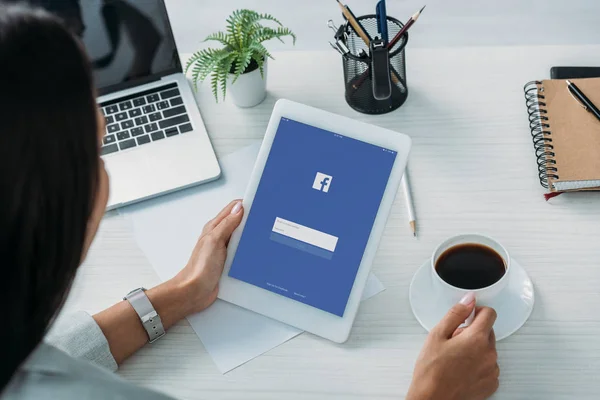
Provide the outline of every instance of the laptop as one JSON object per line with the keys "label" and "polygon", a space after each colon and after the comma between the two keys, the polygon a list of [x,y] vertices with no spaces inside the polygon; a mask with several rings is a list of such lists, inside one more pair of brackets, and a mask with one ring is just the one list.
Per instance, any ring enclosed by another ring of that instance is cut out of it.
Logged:
{"label": "laptop", "polygon": [[110,177],[110,192],[108,210],[216,179],[220,176],[221,171],[191,89],[182,69],[164,0],[30,0],[32,4],[40,5],[62,18],[73,32],[80,37],[92,61],[100,106],[106,118],[106,127],[101,154]]}

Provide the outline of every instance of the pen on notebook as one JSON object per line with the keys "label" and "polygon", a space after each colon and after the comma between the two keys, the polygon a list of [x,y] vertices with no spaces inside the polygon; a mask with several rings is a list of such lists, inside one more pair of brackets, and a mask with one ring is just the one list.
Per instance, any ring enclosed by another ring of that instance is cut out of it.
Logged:
{"label": "pen on notebook", "polygon": [[401,38],[412,26],[418,19],[421,13],[422,13],[426,6],[423,7],[423,8],[410,17],[410,18],[405,24],[403,27],[394,37],[388,44],[388,48],[391,49]]}
{"label": "pen on notebook", "polygon": [[359,35],[368,47],[369,47],[371,39],[365,30],[347,5],[342,4],[340,0],[336,0],[343,14],[357,34]]}
{"label": "pen on notebook", "polygon": [[408,174],[408,170],[406,170],[402,180],[402,188],[405,196],[406,206],[408,214],[409,224],[413,233],[413,236],[417,237],[416,222],[413,201],[412,196]]}
{"label": "pen on notebook", "polygon": [[568,80],[566,80],[568,90],[577,102],[587,111],[591,113],[600,121],[600,111],[574,83]]}

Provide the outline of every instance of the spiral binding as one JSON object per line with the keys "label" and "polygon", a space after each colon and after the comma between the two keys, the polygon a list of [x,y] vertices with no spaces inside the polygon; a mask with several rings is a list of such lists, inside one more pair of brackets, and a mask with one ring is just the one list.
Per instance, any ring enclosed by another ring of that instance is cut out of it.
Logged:
{"label": "spiral binding", "polygon": [[550,183],[550,179],[559,179],[556,163],[554,149],[552,142],[549,120],[546,108],[545,97],[543,93],[544,89],[541,81],[531,81],[524,86],[525,97],[529,118],[529,123],[537,160],[539,177],[541,185],[545,188],[549,188]]}

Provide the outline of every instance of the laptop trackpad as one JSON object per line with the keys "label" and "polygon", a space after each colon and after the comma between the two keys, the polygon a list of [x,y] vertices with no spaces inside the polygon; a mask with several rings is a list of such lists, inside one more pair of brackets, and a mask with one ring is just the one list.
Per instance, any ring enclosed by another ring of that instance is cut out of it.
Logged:
{"label": "laptop trackpad", "polygon": [[[105,157],[104,161],[110,177],[110,194],[108,208],[113,208],[149,198],[185,187],[213,179],[219,176],[220,171],[211,147],[203,145],[198,134],[191,134],[145,145],[141,148],[137,148]],[[209,150],[209,154],[202,154]]]}

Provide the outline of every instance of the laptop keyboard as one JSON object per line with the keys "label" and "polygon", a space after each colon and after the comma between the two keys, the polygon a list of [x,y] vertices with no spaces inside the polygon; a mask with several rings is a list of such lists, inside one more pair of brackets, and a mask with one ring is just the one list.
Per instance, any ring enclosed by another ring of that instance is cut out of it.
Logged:
{"label": "laptop keyboard", "polygon": [[117,99],[100,104],[106,119],[106,130],[100,155],[105,155],[132,148],[185,133],[193,130],[191,123],[176,83],[167,85]]}

